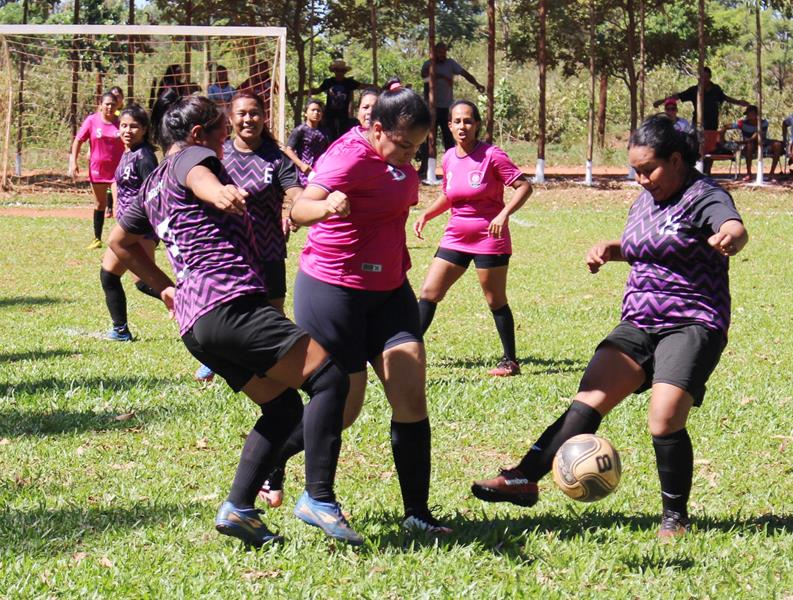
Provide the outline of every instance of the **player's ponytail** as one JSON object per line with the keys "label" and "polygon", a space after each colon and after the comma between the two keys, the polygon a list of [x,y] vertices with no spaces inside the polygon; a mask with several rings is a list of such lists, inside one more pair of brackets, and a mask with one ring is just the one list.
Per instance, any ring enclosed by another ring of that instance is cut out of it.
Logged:
{"label": "player's ponytail", "polygon": [[207,98],[199,96],[191,96],[181,97],[176,90],[169,88],[164,91],[157,100],[152,110],[151,120],[155,142],[166,152],[174,144],[184,144],[188,139],[193,128],[197,125],[201,125],[206,132],[225,124],[225,114],[219,110],[216,104]]}
{"label": "player's ponytail", "polygon": [[677,130],[670,119],[661,113],[649,117],[632,133],[630,140],[630,147],[638,146],[651,148],[656,158],[666,161],[673,153],[678,152],[687,166],[694,167],[700,157],[698,136],[693,132],[682,132]]}
{"label": "player's ponytail", "polygon": [[388,90],[381,93],[373,109],[371,117],[372,123],[379,122],[382,126],[383,130],[387,132],[394,132],[398,130],[409,130],[417,128],[429,129],[431,121],[430,111],[424,99],[411,89],[401,88],[393,90]]}

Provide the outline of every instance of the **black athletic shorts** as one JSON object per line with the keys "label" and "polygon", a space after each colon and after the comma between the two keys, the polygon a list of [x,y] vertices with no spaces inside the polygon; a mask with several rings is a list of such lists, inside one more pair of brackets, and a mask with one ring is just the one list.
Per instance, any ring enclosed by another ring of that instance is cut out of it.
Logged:
{"label": "black athletic shorts", "polygon": [[700,406],[704,398],[707,380],[717,365],[726,343],[726,338],[721,332],[696,324],[681,325],[657,332],[648,332],[630,323],[623,321],[601,342],[598,348],[606,344],[612,345],[631,358],[644,369],[646,376],[645,382],[634,392],[638,394],[650,388],[654,383],[667,383],[683,389],[693,397],[695,406]]}
{"label": "black athletic shorts", "polygon": [[400,288],[390,291],[366,291],[325,283],[298,270],[294,292],[294,309],[295,321],[304,329],[338,361],[348,373],[356,373],[366,369],[366,365],[389,348],[408,342],[422,342],[417,300],[407,278]]}
{"label": "black athletic shorts", "polygon": [[440,258],[449,262],[467,269],[473,259],[475,267],[479,269],[484,269],[504,266],[508,265],[511,254],[473,254],[439,247],[434,256]]}
{"label": "black athletic shorts", "polygon": [[287,353],[295,343],[308,334],[282,315],[270,305],[265,294],[252,294],[239,297],[215,308],[199,318],[190,330],[181,336],[187,348],[196,359],[224,378],[232,389],[238,393],[254,375],[261,377]]}
{"label": "black athletic shorts", "polygon": [[287,289],[286,280],[285,260],[272,260],[261,262],[264,275],[268,299],[276,299],[285,298]]}

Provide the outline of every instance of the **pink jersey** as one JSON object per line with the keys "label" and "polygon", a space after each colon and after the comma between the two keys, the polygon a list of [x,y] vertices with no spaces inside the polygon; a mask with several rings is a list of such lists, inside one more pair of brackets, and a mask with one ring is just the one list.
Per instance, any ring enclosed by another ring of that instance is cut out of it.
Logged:
{"label": "pink jersey", "polygon": [[489,224],[504,208],[504,187],[512,185],[522,175],[521,171],[500,148],[479,141],[470,155],[459,158],[455,147],[448,150],[443,157],[443,191],[451,203],[451,215],[440,243],[442,248],[474,254],[510,254],[512,250],[509,230],[506,226],[500,238],[491,237],[488,232]]}
{"label": "pink jersey", "polygon": [[337,140],[326,152],[309,184],[330,191],[338,190],[346,194],[350,203],[350,214],[343,218],[334,216],[311,227],[301,256],[300,267],[303,272],[323,282],[361,290],[384,291],[396,289],[402,284],[411,265],[406,243],[405,226],[410,207],[418,203],[419,178],[409,163],[398,168],[388,164],[374,150],[362,132]]}
{"label": "pink jersey", "polygon": [[89,173],[89,181],[99,183],[110,183],[114,181],[115,171],[124,152],[124,146],[119,137],[118,119],[116,118],[110,123],[105,122],[98,113],[93,113],[85,119],[76,136],[82,142],[88,141],[90,146]]}

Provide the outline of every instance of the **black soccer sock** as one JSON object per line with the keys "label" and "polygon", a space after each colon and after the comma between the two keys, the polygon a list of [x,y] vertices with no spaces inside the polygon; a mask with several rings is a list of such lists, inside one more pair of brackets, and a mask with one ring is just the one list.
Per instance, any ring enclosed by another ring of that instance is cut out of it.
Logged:
{"label": "black soccer sock", "polygon": [[103,227],[105,218],[105,210],[93,210],[93,227],[95,239],[101,240],[102,236]]}
{"label": "black soccer sock", "polygon": [[391,422],[391,444],[406,516],[410,516],[414,512],[426,510],[428,505],[431,467],[431,432],[429,418],[412,423]]}
{"label": "black soccer sock", "polygon": [[302,403],[296,390],[288,389],[271,401],[260,406],[261,415],[246,439],[228,498],[237,508],[249,508],[253,506],[257,495],[287,434],[299,420],[302,409]]}
{"label": "black soccer sock", "polygon": [[661,490],[663,509],[675,511],[685,517],[687,516],[687,505],[692,485],[693,471],[693,450],[690,438],[685,427],[679,431],[665,436],[653,436],[652,441],[656,456],[657,469],[661,485]]}
{"label": "black soccer sock", "polygon": [[157,300],[161,300],[161,296],[157,293],[149,286],[141,280],[138,280],[135,284],[136,288],[142,293],[157,299]]}
{"label": "black soccer sock", "polygon": [[520,462],[517,468],[531,481],[538,481],[551,470],[553,459],[557,451],[565,441],[576,435],[587,433],[593,434],[597,431],[602,419],[601,415],[594,409],[582,402],[574,400],[568,408],[552,425],[548,427]]}
{"label": "black soccer sock", "polygon": [[426,333],[434,318],[435,312],[438,304],[421,298],[418,303],[420,319],[420,325],[422,334]]}
{"label": "black soccer sock", "polygon": [[513,314],[508,304],[496,310],[491,311],[503,347],[504,357],[514,362],[517,362],[516,353],[515,335]]}
{"label": "black soccer sock", "polygon": [[127,302],[125,292],[121,283],[121,277],[105,270],[106,269],[100,268],[100,281],[104,292],[106,304],[112,320],[114,328],[120,329],[127,327]]}
{"label": "black soccer sock", "polygon": [[338,458],[340,450],[344,408],[349,388],[349,375],[330,357],[308,377],[301,388],[309,395],[310,401],[304,408],[303,417],[305,452],[305,468],[306,490],[313,499],[321,501],[334,501],[335,497],[333,489]]}
{"label": "black soccer sock", "polygon": [[108,210],[112,212],[113,208],[113,198],[112,191],[109,187],[106,193],[106,210]]}

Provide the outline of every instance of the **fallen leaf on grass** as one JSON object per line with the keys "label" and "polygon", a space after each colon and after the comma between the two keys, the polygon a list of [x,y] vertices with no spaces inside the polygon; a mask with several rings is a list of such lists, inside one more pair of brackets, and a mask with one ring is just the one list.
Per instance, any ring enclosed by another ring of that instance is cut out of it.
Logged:
{"label": "fallen leaf on grass", "polygon": [[754,401],[756,399],[753,397],[745,397],[747,398],[743,398],[740,402],[740,405],[744,406]]}
{"label": "fallen leaf on grass", "polygon": [[87,448],[83,446],[79,446],[75,451],[78,456],[81,456],[86,452]]}
{"label": "fallen leaf on grass", "polygon": [[114,564],[110,559],[105,556],[103,556],[99,561],[100,566],[107,568],[113,568]]}
{"label": "fallen leaf on grass", "polygon": [[370,576],[375,574],[382,573],[387,571],[386,567],[382,566],[375,566],[370,569],[369,574]]}
{"label": "fallen leaf on grass", "polygon": [[282,573],[280,570],[260,571],[248,571],[242,574],[242,578],[247,581],[253,581],[261,579],[272,579],[280,577]]}
{"label": "fallen leaf on grass", "polygon": [[134,411],[130,411],[132,412],[120,414],[114,417],[114,420],[117,421],[121,422],[130,420],[136,416],[136,414]]}
{"label": "fallen leaf on grass", "polygon": [[214,500],[218,498],[218,494],[216,493],[212,493],[210,494],[203,495],[199,496],[196,496],[195,499],[198,502],[205,502]]}
{"label": "fallen leaf on grass", "polygon": [[384,481],[386,481],[390,480],[393,476],[393,471],[384,471],[380,473],[380,479]]}
{"label": "fallen leaf on grass", "polygon": [[3,446],[8,445],[11,443],[9,439],[5,438],[1,438],[3,439],[0,439],[0,446]]}
{"label": "fallen leaf on grass", "polygon": [[28,477],[23,477],[18,474],[14,474],[14,483],[19,487],[23,487],[28,485],[32,482],[32,478]]}
{"label": "fallen leaf on grass", "polygon": [[88,552],[84,552],[80,551],[82,552],[77,552],[73,553],[71,557],[73,561],[79,564],[86,558],[88,557]]}
{"label": "fallen leaf on grass", "polygon": [[201,450],[206,449],[208,449],[209,445],[208,442],[208,438],[204,437],[199,439],[196,442],[196,448]]}

